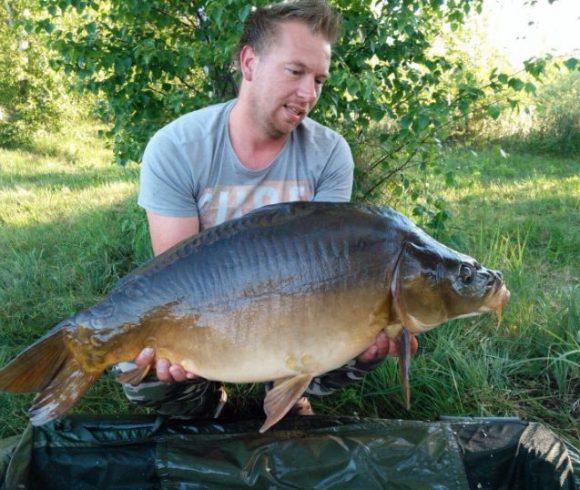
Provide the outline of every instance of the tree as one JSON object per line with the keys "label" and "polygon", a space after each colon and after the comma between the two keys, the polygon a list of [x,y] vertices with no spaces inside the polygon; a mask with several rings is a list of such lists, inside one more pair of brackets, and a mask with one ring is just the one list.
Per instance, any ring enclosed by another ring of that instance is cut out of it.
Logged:
{"label": "tree", "polygon": [[28,142],[34,131],[42,125],[48,123],[55,124],[58,118],[60,89],[62,85],[57,80],[58,76],[49,69],[49,52],[43,45],[40,34],[31,35],[25,31],[24,25],[27,20],[35,15],[35,11],[25,7],[26,3],[21,0],[4,0],[0,7],[0,146],[13,145]]}
{"label": "tree", "polygon": [[[501,73],[492,73],[488,86],[481,89],[475,79],[464,79],[451,96],[445,81],[462,69],[458,62],[430,50],[433,41],[444,25],[455,31],[471,10],[481,8],[481,0],[391,0],[387,2],[372,2],[368,0],[337,0],[332,3],[342,14],[344,36],[334,50],[331,75],[312,117],[344,134],[352,147],[357,161],[357,196],[372,197],[384,191],[386,184],[395,193],[414,186],[404,171],[414,166],[426,169],[436,161],[439,142],[446,137],[454,120],[467,114],[490,92],[499,92],[510,80],[499,80]],[[245,0],[208,1],[149,0],[41,0],[50,15],[36,26],[51,33],[52,45],[60,54],[59,64],[76,78],[78,87],[100,95],[106,101],[103,113],[112,120],[111,134],[117,161],[139,160],[146,142],[157,129],[180,114],[234,97],[236,89],[236,75],[232,61],[232,54],[250,8]],[[439,222],[446,217],[442,209],[436,209],[428,215]],[[257,5],[268,3],[258,0]]]}

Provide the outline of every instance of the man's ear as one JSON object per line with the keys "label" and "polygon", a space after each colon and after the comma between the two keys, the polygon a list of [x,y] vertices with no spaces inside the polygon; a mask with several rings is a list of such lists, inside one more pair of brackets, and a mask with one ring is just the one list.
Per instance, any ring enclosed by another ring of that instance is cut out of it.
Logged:
{"label": "man's ear", "polygon": [[253,73],[256,60],[256,55],[254,49],[249,45],[244,45],[240,52],[240,66],[243,79],[247,81],[252,81],[253,77]]}

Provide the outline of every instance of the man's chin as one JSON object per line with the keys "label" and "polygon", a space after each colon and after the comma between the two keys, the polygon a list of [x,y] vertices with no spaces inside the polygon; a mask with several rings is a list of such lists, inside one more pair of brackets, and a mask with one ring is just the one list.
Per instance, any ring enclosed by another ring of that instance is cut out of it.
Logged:
{"label": "man's chin", "polygon": [[270,126],[268,133],[272,137],[277,139],[278,138],[287,137],[296,127],[300,123],[293,124],[287,123],[285,124],[279,124]]}

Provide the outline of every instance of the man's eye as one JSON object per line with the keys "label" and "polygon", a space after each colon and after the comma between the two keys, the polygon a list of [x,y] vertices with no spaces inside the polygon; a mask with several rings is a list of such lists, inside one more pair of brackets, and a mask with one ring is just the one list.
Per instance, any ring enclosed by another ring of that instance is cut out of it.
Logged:
{"label": "man's eye", "polygon": [[298,70],[290,69],[290,68],[286,70],[292,75],[294,76],[298,76],[302,73]]}
{"label": "man's eye", "polygon": [[316,82],[317,85],[323,85],[325,81],[326,80],[317,79]]}

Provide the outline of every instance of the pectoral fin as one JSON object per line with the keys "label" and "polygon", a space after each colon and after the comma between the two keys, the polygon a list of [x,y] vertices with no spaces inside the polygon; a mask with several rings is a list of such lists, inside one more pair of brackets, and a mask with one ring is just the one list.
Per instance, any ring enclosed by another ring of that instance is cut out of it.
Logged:
{"label": "pectoral fin", "polygon": [[410,354],[411,349],[410,342],[410,336],[406,328],[402,328],[401,332],[397,340],[398,344],[399,359],[398,357],[399,374],[402,385],[406,409],[410,410],[410,397],[409,376]]}
{"label": "pectoral fin", "polygon": [[146,377],[150,370],[151,366],[150,364],[142,367],[138,366],[130,370],[120,374],[115,377],[116,381],[122,384],[126,384],[129,383],[134,386],[140,384],[142,380]]}
{"label": "pectoral fin", "polygon": [[304,374],[289,378],[286,378],[276,381],[273,388],[268,392],[264,401],[264,410],[267,416],[265,423],[258,432],[263,433],[283,418],[286,414],[294,405],[302,395],[314,377],[309,374]]}

